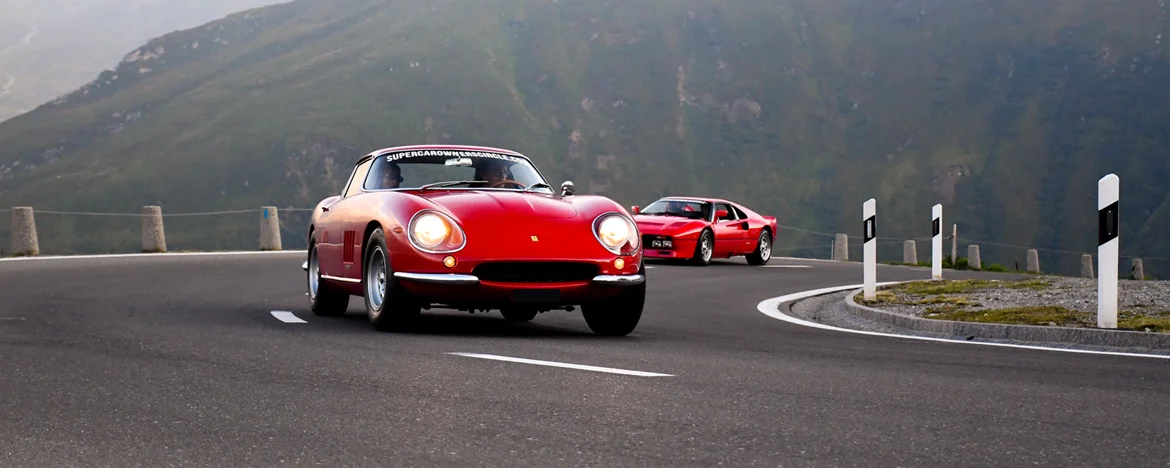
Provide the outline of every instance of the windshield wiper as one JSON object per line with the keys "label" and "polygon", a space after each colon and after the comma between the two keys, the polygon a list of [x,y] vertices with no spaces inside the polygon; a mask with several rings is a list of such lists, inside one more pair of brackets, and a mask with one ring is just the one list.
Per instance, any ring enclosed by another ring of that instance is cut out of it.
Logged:
{"label": "windshield wiper", "polygon": [[450,181],[438,182],[429,184],[419,187],[418,191],[419,190],[425,190],[430,188],[439,187],[443,187],[464,184],[469,184],[481,183],[485,181],[463,180],[456,180],[454,181]]}

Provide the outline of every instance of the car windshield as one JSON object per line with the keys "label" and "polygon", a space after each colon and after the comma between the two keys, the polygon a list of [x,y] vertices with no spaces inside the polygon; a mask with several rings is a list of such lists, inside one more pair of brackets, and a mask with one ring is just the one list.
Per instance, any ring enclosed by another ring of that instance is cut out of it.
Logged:
{"label": "car windshield", "polygon": [[699,201],[665,199],[656,201],[638,212],[639,214],[653,216],[673,216],[694,219],[709,219],[712,212],[710,203]]}
{"label": "car windshield", "polygon": [[386,153],[375,158],[363,186],[367,190],[444,190],[459,189],[529,191],[551,194],[553,190],[529,161],[521,157],[486,151],[452,150],[408,150]]}

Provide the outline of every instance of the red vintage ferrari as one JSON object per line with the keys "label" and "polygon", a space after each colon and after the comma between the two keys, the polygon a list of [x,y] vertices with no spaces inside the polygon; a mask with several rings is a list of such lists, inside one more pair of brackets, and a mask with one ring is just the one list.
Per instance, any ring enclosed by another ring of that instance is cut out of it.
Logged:
{"label": "red vintage ferrari", "polygon": [[684,259],[698,265],[708,265],[713,258],[727,258],[743,255],[751,265],[763,265],[769,261],[778,226],[775,217],[763,216],[739,204],[720,199],[693,197],[663,197],[641,210],[636,206],[632,207],[635,222],[642,235],[643,250],[645,258],[674,259]]}
{"label": "red vintage ferrari", "polygon": [[342,193],[322,200],[315,208],[308,227],[307,274],[311,310],[322,317],[345,314],[350,296],[362,296],[369,319],[378,331],[403,330],[414,324],[423,309],[438,307],[474,312],[498,309],[507,320],[526,321],[547,310],[572,310],[579,304],[586,324],[598,335],[624,336],[632,332],[639,321],[645,299],[646,283],[638,230],[626,209],[603,196],[573,195],[573,183],[567,180],[556,193],[526,155],[504,149],[473,146],[426,145],[385,148],[359,158]]}

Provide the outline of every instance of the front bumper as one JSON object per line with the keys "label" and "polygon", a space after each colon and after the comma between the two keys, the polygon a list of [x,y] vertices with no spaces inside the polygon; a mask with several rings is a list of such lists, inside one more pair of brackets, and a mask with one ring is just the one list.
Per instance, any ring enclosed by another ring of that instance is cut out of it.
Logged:
{"label": "front bumper", "polygon": [[[420,283],[446,285],[478,285],[482,283],[478,277],[468,274],[440,273],[425,273],[395,272],[394,277],[401,280]],[[597,275],[591,280],[591,284],[620,285],[635,285],[643,283],[645,279],[644,274],[631,274],[629,275]],[[526,288],[530,286],[526,283],[499,283],[494,282],[485,284],[498,285],[512,284],[516,288]]]}
{"label": "front bumper", "polygon": [[513,306],[558,307],[581,304],[618,297],[630,288],[645,284],[646,278],[642,273],[620,275],[602,274],[586,279],[572,281],[532,282],[489,281],[470,274],[448,273],[419,273],[398,271],[392,275],[403,289],[422,302],[444,304],[458,307],[479,308],[499,308]]}

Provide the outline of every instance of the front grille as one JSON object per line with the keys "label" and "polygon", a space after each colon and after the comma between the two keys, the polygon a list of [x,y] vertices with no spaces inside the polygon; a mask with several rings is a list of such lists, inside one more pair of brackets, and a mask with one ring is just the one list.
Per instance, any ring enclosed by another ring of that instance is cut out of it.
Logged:
{"label": "front grille", "polygon": [[473,269],[472,274],[485,281],[529,283],[539,283],[581,281],[590,280],[600,273],[600,267],[596,264],[577,262],[492,262],[479,265]]}

